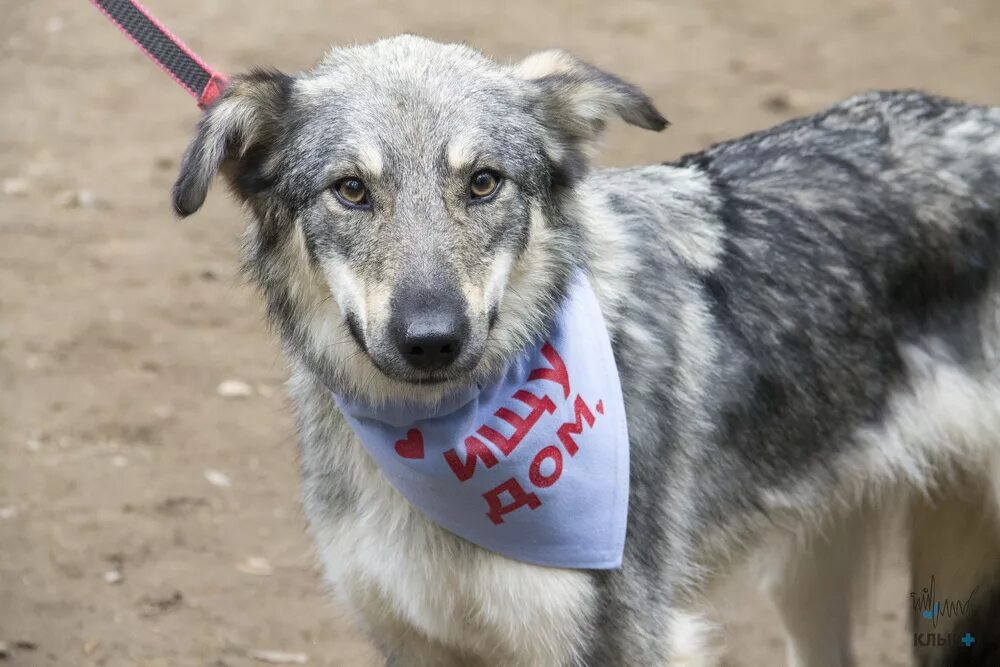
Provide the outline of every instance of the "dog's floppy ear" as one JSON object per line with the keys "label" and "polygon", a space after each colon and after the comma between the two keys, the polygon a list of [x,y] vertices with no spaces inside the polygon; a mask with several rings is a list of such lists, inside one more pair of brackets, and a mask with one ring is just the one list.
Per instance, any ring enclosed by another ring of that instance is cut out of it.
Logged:
{"label": "dog's floppy ear", "polygon": [[249,195],[248,189],[262,182],[263,159],[276,138],[291,90],[292,78],[277,71],[256,70],[247,74],[234,77],[227,85],[218,101],[209,107],[198,126],[197,134],[185,153],[172,195],[174,209],[179,216],[184,217],[196,212],[204,203],[210,183],[217,172],[222,168],[235,191],[245,197]]}
{"label": "dog's floppy ear", "polygon": [[569,53],[559,50],[549,50],[529,56],[515,67],[517,75],[535,83],[541,90],[541,108],[546,125],[561,132],[571,141],[587,144],[596,139],[612,116],[617,116],[632,125],[655,131],[661,131],[669,124],[645,94],[634,85],[582,61]]}

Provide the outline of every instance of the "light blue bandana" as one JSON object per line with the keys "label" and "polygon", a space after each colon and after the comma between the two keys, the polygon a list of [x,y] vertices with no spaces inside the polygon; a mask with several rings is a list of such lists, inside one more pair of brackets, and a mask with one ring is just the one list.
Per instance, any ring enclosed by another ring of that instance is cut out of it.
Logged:
{"label": "light blue bandana", "polygon": [[336,396],[336,402],[363,445],[393,486],[414,506],[443,528],[490,551],[521,561],[565,568],[612,569],[621,565],[625,534],[628,502],[629,447],[621,388],[608,334],[595,295],[585,274],[576,274],[548,338],[520,354],[497,383],[448,398],[435,408],[398,405],[371,407]]}

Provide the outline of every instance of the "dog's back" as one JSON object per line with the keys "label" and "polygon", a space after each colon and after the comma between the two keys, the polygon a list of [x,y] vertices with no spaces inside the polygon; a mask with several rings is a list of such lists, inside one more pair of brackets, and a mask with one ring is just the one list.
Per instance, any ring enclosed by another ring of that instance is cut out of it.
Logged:
{"label": "dog's back", "polygon": [[[957,505],[941,500],[937,524],[979,506],[969,544],[952,548],[977,554],[970,562],[933,547],[940,534],[934,520],[914,525],[914,591],[919,591],[932,573],[953,589],[943,594],[965,599],[978,583],[978,599],[988,608],[993,574],[1000,571],[993,491],[1000,475],[1000,109],[972,106],[917,93],[887,92],[857,96],[823,113],[713,147],[664,166],[598,172],[590,180],[602,203],[632,240],[631,252],[617,262],[630,268],[621,288],[610,319],[633,420],[633,482],[641,498],[689,479],[691,504],[674,503],[672,524],[701,526],[691,548],[703,555],[712,550],[714,530],[744,530],[748,544],[760,538],[762,528],[796,514],[826,533],[842,507],[904,488],[952,499],[971,474],[976,494]],[[813,581],[788,580],[791,622],[802,619],[802,601],[841,594],[835,573],[852,566],[830,562],[813,570]],[[640,553],[659,550],[652,527],[629,538]],[[972,629],[985,655],[991,627]],[[945,619],[935,619],[934,630],[948,635]],[[633,514],[654,515],[658,510],[637,505]],[[930,508],[921,506],[915,517],[926,517]],[[830,625],[829,616],[809,622]]]}
{"label": "dog's back", "polygon": [[[973,106],[912,92],[881,92],[859,95],[827,111],[714,147],[662,167],[602,171],[590,178],[594,188],[633,240],[631,266],[621,306],[610,316],[625,373],[641,377],[657,371],[676,381],[675,361],[640,346],[637,331],[662,329],[664,345],[685,357],[677,305],[696,291],[708,310],[704,346],[713,348],[703,362],[712,367],[693,383],[677,382],[681,393],[697,383],[714,383],[705,412],[715,416],[719,445],[747,459],[743,463],[765,476],[755,482],[783,482],[798,473],[806,473],[853,449],[861,428],[877,428],[923,375],[947,365],[975,382],[993,383],[1000,371],[1000,108]],[[656,390],[668,394],[674,390],[667,381]],[[780,451],[780,460],[759,454]],[[942,442],[927,448],[949,449]]]}
{"label": "dog's back", "polygon": [[[911,541],[914,645],[921,664],[994,664],[1000,656],[1000,626],[994,614],[1000,594],[1000,530],[997,526],[1000,470],[1000,109],[967,105],[913,92],[860,95],[823,113],[683,158],[680,164],[706,171],[720,194],[727,241],[719,268],[702,278],[740,370],[728,376],[723,404],[726,445],[741,463],[757,471],[757,501],[768,507],[768,485],[787,490],[787,478],[832,480],[839,493],[879,494],[897,481],[917,490],[912,510]],[[934,612],[935,599],[953,602],[947,614]]]}
{"label": "dog's back", "polygon": [[[1000,109],[971,106],[918,93],[861,94],[817,116],[792,121],[774,129],[718,146],[683,161],[703,167],[730,197],[723,216],[735,245],[749,255],[731,258],[748,295],[779,280],[795,287],[775,296],[820,297],[803,304],[804,313],[838,305],[858,311],[866,304],[847,303],[857,292],[837,294],[823,286],[854,283],[886,319],[882,324],[905,341],[936,335],[959,358],[985,361],[980,332],[956,324],[972,322],[961,309],[981,301],[997,269],[1000,246]],[[752,280],[761,270],[771,273],[767,280]],[[756,299],[733,299],[751,307]],[[783,277],[769,270],[781,266]],[[826,303],[824,294],[840,304]]]}

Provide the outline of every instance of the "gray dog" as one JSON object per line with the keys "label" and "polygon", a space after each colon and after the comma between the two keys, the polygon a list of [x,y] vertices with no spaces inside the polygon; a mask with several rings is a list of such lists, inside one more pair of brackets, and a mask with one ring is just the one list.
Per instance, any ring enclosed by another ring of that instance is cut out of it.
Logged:
{"label": "gray dog", "polygon": [[[742,563],[756,563],[787,628],[791,664],[828,666],[852,664],[850,618],[872,531],[889,508],[906,507],[914,570],[913,623],[915,654],[925,664],[997,664],[1000,639],[1000,531],[994,519],[1000,484],[1000,110],[910,92],[861,94],[827,111],[660,165],[608,170],[588,168],[597,139],[612,117],[658,132],[667,122],[638,88],[561,52],[540,52],[515,65],[498,64],[469,48],[405,36],[333,51],[315,69],[293,76],[263,70],[235,78],[203,118],[172,195],[179,216],[196,212],[218,170],[251,214],[245,248],[245,271],[261,290],[292,365],[290,385],[299,423],[304,505],[325,571],[343,601],[391,665],[711,665],[721,642],[702,610],[712,586]],[[624,563],[616,570],[546,568],[497,555],[454,536],[413,508],[383,476],[339,411],[330,392],[379,402],[408,401],[433,405],[461,388],[491,380],[525,346],[544,335],[572,274],[585,270],[606,320],[623,388],[631,443],[630,501]],[[430,317],[434,336],[418,349],[405,333]],[[944,612],[936,600],[961,600]]]}

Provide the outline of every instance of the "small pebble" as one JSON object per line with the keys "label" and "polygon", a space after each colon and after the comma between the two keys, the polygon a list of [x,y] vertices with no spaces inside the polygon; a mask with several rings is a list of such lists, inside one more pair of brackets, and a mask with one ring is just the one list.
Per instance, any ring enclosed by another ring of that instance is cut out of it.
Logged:
{"label": "small pebble", "polygon": [[228,475],[220,471],[211,469],[206,469],[203,474],[206,480],[211,484],[217,487],[223,488],[227,488],[231,486],[231,480]]}
{"label": "small pebble", "polygon": [[790,111],[793,106],[791,99],[786,93],[780,92],[767,96],[762,102],[762,106],[769,111],[776,113],[784,113]]}
{"label": "small pebble", "polygon": [[123,582],[124,576],[122,572],[118,570],[109,570],[104,573],[103,576],[104,581],[108,584],[114,585]]}
{"label": "small pebble", "polygon": [[95,194],[92,190],[86,189],[79,189],[75,190],[65,190],[56,194],[54,201],[59,207],[66,208],[95,209],[104,207],[104,203]]}
{"label": "small pebble", "polygon": [[243,398],[251,396],[253,392],[252,387],[244,381],[231,379],[221,382],[216,389],[216,393],[220,396],[226,398]]}
{"label": "small pebble", "polygon": [[308,656],[302,653],[268,650],[253,650],[248,653],[250,657],[260,662],[275,664],[308,664]]}
{"label": "small pebble", "polygon": [[0,520],[8,520],[16,517],[19,512],[17,506],[6,506],[4,507],[0,507]]}
{"label": "small pebble", "polygon": [[273,574],[273,568],[269,561],[263,557],[249,556],[241,562],[237,564],[236,569],[242,573],[255,576],[269,576]]}
{"label": "small pebble", "polygon": [[26,179],[15,177],[4,179],[0,185],[0,190],[4,195],[18,197],[24,196],[30,191],[30,184]]}

